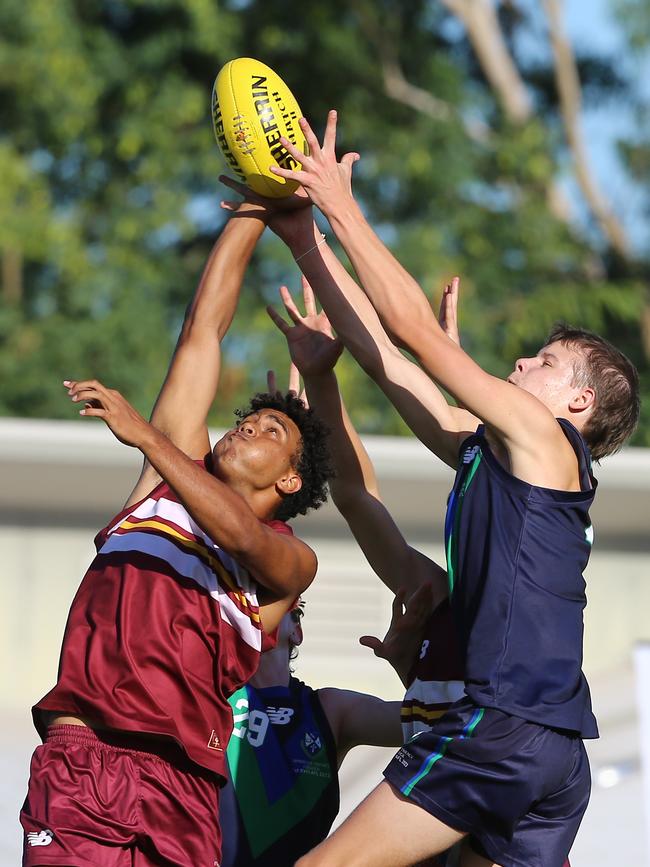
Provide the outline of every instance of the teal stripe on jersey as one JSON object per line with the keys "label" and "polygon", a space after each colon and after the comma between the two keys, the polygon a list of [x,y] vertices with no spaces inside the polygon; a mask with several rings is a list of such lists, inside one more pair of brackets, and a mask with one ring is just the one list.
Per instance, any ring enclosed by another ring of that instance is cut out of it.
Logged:
{"label": "teal stripe on jersey", "polygon": [[[406,796],[410,795],[414,787],[428,774],[435,763],[445,756],[448,746],[455,739],[448,736],[441,736],[439,749],[435,752],[429,754],[423,763],[420,770],[401,788],[401,792]],[[466,739],[471,738],[477,726],[483,717],[484,713],[484,708],[477,708],[469,722],[467,723],[458,739]]]}
{"label": "teal stripe on jersey", "polygon": [[451,596],[454,588],[457,569],[458,555],[458,531],[464,496],[470,485],[482,460],[480,450],[475,455],[456,498],[453,492],[449,507],[453,510],[453,514],[448,515],[449,520],[447,524],[448,530],[446,542],[446,554],[449,591]]}

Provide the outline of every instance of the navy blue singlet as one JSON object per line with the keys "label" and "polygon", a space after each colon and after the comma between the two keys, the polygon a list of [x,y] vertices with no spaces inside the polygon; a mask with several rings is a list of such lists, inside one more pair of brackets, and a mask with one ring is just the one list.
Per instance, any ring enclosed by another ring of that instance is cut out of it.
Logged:
{"label": "navy blue singlet", "polygon": [[222,867],[279,867],[292,864],[326,837],[339,810],[339,791],[336,744],[317,692],[292,676],[287,687],[256,688],[248,684],[233,694],[229,700],[233,711],[234,727],[227,751],[230,779],[220,794],[220,821],[222,832]]}
{"label": "navy blue singlet", "polygon": [[579,460],[581,492],[566,492],[534,486],[512,476],[494,457],[481,427],[461,445],[459,469],[447,506],[445,537],[451,600],[464,658],[466,693],[478,707],[492,707],[532,722],[577,733],[586,738],[598,737],[597,723],[592,712],[589,689],[582,670],[583,634],[583,610],[586,604],[584,570],[588,562],[593,534],[588,512],[598,483],[592,476],[590,454],[579,432],[565,419],[558,419]]}

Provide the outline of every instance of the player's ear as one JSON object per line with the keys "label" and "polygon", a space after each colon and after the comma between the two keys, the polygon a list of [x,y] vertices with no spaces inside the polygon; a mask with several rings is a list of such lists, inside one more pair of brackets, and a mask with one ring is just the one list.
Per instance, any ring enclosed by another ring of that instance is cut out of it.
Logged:
{"label": "player's ear", "polygon": [[276,489],[281,495],[286,496],[297,493],[302,488],[302,478],[294,470],[290,470],[288,473],[276,482]]}
{"label": "player's ear", "polygon": [[593,388],[587,386],[580,389],[572,398],[569,403],[569,408],[574,412],[581,412],[594,407],[596,398],[596,394]]}

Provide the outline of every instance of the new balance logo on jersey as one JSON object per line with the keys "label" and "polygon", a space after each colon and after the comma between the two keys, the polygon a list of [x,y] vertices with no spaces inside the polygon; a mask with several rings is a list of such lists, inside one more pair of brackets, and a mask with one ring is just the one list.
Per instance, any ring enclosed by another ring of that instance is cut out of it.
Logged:
{"label": "new balance logo on jersey", "polygon": [[475,445],[464,452],[462,460],[463,464],[468,464],[473,461],[476,456],[480,450],[480,445]]}
{"label": "new balance logo on jersey", "polygon": [[48,846],[53,842],[54,836],[53,831],[46,829],[39,832],[27,832],[27,844],[30,846]]}
{"label": "new balance logo on jersey", "polygon": [[267,706],[267,712],[270,722],[274,725],[287,725],[291,720],[294,714],[294,709],[283,707],[275,707]]}

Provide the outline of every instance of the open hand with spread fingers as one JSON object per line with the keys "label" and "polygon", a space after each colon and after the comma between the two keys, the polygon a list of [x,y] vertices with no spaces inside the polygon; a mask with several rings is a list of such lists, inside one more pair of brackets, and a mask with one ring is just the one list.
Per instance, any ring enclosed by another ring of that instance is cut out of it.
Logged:
{"label": "open hand with spread fingers", "polygon": [[128,402],[118,391],[108,388],[97,380],[71,381],[65,380],[62,385],[68,389],[68,394],[73,402],[83,402],[83,407],[80,411],[80,415],[101,418],[107,425],[118,440],[126,445],[139,448],[143,443],[151,426]]}
{"label": "open hand with spread fingers", "polygon": [[290,325],[271,305],[266,309],[273,321],[286,338],[291,359],[303,377],[318,376],[330,372],[334,367],[343,349],[341,341],[333,335],[332,328],[324,311],[318,312],[313,291],[303,276],[302,281],[305,316],[300,313],[286,285],[280,288],[280,294],[287,312],[294,325]]}
{"label": "open hand with spread fingers", "polygon": [[351,182],[353,165],[361,158],[355,151],[344,154],[340,162],[337,161],[335,149],[336,145],[337,112],[333,110],[329,112],[322,146],[305,118],[300,118],[300,125],[309,148],[309,156],[302,153],[292,142],[285,138],[280,139],[282,144],[293,158],[303,166],[300,170],[290,170],[271,165],[270,170],[278,176],[296,181],[301,185],[312,201],[327,217],[352,198]]}

